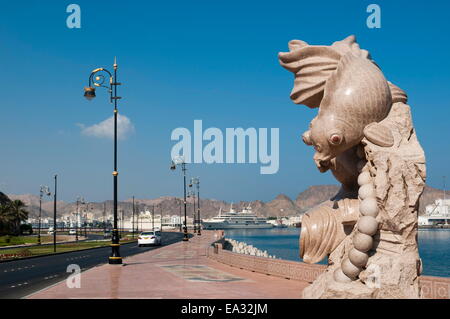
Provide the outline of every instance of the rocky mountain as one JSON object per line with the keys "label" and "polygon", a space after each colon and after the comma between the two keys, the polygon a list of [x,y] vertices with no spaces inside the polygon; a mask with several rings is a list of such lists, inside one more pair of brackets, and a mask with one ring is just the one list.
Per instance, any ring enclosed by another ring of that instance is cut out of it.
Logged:
{"label": "rocky mountain", "polygon": [[[258,200],[247,202],[243,202],[233,203],[233,208],[239,211],[250,205],[255,213],[261,216],[289,216],[301,214],[318,204],[333,197],[339,191],[339,186],[335,185],[318,185],[310,187],[299,194],[295,200],[290,199],[287,195],[281,194],[271,201],[265,202]],[[177,215],[184,212],[184,210],[181,198],[167,196],[151,199],[135,199],[136,212],[154,209],[157,215],[162,211],[165,214]],[[231,203],[214,199],[201,199],[201,209],[202,217],[211,217],[216,215],[221,207],[223,211],[228,211],[230,207]],[[113,205],[113,201],[109,200],[104,202],[99,203],[95,202],[81,205],[80,211],[83,213],[88,212],[93,214],[97,218],[101,219],[104,209],[109,217],[112,213]],[[18,199],[22,200],[27,206],[30,213],[30,217],[37,217],[39,210],[39,197],[35,195],[8,195],[11,200]],[[427,186],[422,196],[419,210],[422,215],[426,205],[433,203],[435,199],[442,198],[444,194],[443,190],[438,189]],[[67,203],[63,201],[58,201],[57,206],[58,212],[58,216],[70,214],[76,212],[77,202]],[[123,213],[126,218],[131,217],[132,213],[132,198],[119,202],[119,218]],[[53,201],[46,200],[42,204],[42,217],[53,217]],[[188,205],[187,209],[188,215],[192,216],[193,212],[193,198],[187,198]],[[2,198],[2,193],[0,193],[0,201]]]}
{"label": "rocky mountain", "polygon": [[298,195],[295,201],[296,206],[302,209],[303,212],[331,198],[336,195],[339,190],[340,186],[336,185],[314,185],[316,186],[311,186],[307,189]]}
{"label": "rocky mountain", "polygon": [[445,198],[450,198],[450,191],[446,189],[446,195],[444,195],[444,190],[440,189],[438,189],[428,186],[426,186],[424,191],[421,197],[420,202],[419,211],[422,215],[425,211],[425,207],[430,204],[433,204],[436,199],[442,198],[447,197]]}

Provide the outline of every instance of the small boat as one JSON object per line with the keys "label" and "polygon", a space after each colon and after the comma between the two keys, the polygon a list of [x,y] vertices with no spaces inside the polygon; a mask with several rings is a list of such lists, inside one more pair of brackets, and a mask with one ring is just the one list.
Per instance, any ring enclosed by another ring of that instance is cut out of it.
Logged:
{"label": "small boat", "polygon": [[285,223],[284,225],[281,219],[279,219],[277,220],[276,221],[274,225],[275,228],[286,228],[288,227]]}

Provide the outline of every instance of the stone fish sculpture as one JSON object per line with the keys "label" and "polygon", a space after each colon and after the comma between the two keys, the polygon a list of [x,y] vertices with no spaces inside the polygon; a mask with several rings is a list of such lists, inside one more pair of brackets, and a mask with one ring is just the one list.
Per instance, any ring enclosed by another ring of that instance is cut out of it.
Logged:
{"label": "stone fish sculpture", "polygon": [[320,172],[330,170],[342,186],[338,194],[333,198],[307,212],[303,217],[300,241],[300,255],[305,262],[315,263],[329,256],[329,266],[326,272],[304,291],[304,297],[325,298],[383,298],[387,297],[416,298],[420,296],[418,277],[421,271],[421,264],[417,247],[417,212],[419,200],[425,184],[425,157],[415,135],[405,92],[385,79],[380,69],[371,58],[369,53],[358,46],[354,35],[328,46],[313,46],[295,39],[289,43],[289,52],[279,54],[280,65],[295,74],[294,86],[290,98],[297,104],[304,104],[311,108],[319,108],[318,115],[311,121],[310,128],[303,135],[303,141],[315,148],[314,160]]}
{"label": "stone fish sculpture", "polygon": [[[346,150],[360,143],[364,135],[363,131],[370,124],[375,125],[386,117],[391,107],[392,101],[389,85],[380,70],[369,60],[365,57],[357,56],[350,51],[341,58],[335,70],[325,84],[323,98],[320,104],[318,116],[311,123],[310,130],[304,133],[303,139],[306,144],[313,145],[316,150],[314,157],[316,164],[321,172],[328,171],[330,160]],[[373,130],[367,129],[365,133],[370,136]],[[386,138],[392,146],[389,134]]]}

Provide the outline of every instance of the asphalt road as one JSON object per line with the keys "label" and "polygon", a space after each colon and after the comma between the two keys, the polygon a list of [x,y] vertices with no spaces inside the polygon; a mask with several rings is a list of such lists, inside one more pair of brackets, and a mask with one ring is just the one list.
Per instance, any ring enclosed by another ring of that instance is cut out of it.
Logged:
{"label": "asphalt road", "polygon": [[[95,266],[106,263],[111,251],[111,247],[105,247],[89,250],[72,252],[58,255],[27,259],[0,263],[0,298],[4,299],[21,298],[52,285],[67,278],[71,273],[67,273],[67,266],[71,264],[77,264],[84,271]],[[136,242],[121,245],[121,256],[126,257],[161,247],[161,246],[139,247]],[[183,235],[179,233],[163,232],[162,237],[162,246],[173,244],[174,243],[182,240]]]}

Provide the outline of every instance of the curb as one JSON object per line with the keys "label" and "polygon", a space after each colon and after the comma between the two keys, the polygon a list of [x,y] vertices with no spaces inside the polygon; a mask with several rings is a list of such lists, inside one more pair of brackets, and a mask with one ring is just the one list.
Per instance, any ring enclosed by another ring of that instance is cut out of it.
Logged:
{"label": "curb", "polygon": [[[61,252],[57,252],[52,254],[47,254],[32,256],[25,257],[13,259],[4,260],[0,260],[0,264],[2,263],[13,262],[18,261],[31,259],[45,257],[59,255],[65,254],[82,251],[97,249],[108,247],[110,246],[101,246],[99,247],[95,247],[82,249],[70,251]],[[120,244],[122,245],[126,245],[138,242],[136,241],[132,241],[132,242]]]}

